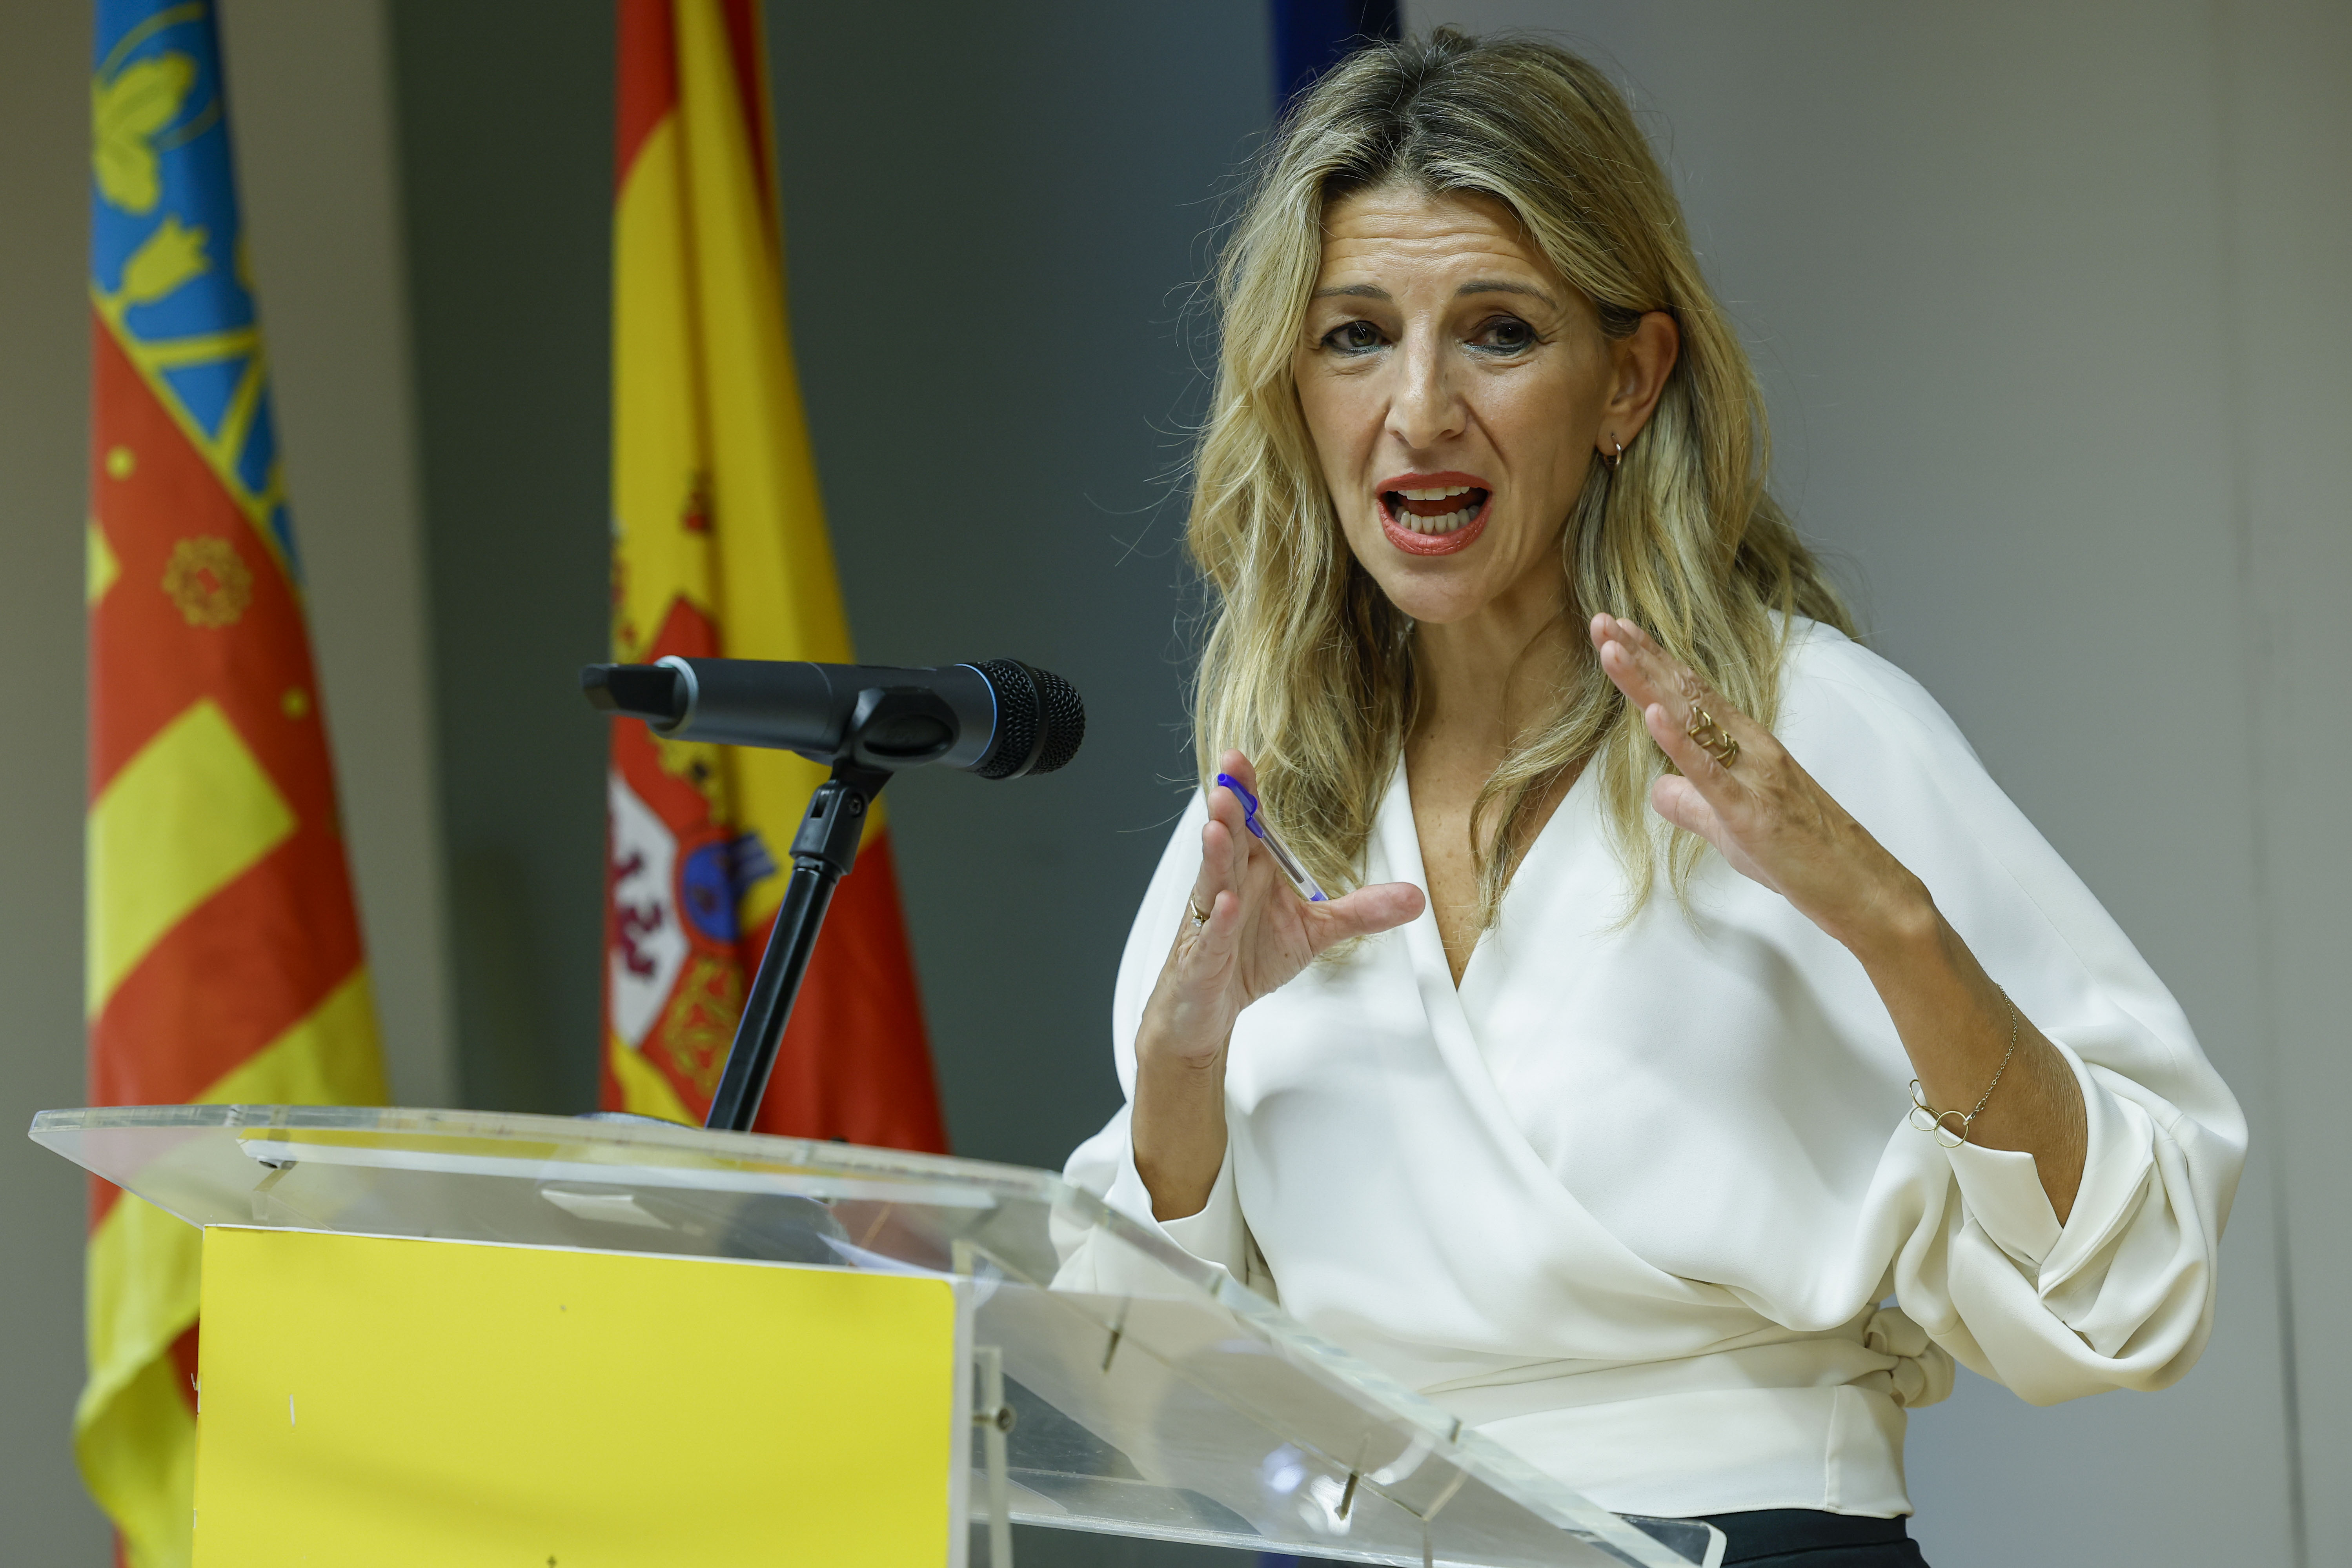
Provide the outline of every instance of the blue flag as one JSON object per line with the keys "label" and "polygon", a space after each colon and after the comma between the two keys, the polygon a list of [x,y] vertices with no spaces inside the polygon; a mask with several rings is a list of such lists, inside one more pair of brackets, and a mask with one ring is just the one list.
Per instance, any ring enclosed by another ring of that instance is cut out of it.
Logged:
{"label": "blue flag", "polygon": [[1366,43],[1394,39],[1401,36],[1399,0],[1269,0],[1275,57],[1276,107],[1277,113],[1347,55]]}

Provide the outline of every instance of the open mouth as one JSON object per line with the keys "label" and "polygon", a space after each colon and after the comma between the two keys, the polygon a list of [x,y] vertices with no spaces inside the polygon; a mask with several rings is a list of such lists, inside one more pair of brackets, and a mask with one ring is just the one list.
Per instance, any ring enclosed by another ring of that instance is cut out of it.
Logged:
{"label": "open mouth", "polygon": [[1470,476],[1414,476],[1382,489],[1379,496],[1384,532],[1394,545],[1409,553],[1425,555],[1446,554],[1467,547],[1483,530],[1493,492],[1469,481]]}

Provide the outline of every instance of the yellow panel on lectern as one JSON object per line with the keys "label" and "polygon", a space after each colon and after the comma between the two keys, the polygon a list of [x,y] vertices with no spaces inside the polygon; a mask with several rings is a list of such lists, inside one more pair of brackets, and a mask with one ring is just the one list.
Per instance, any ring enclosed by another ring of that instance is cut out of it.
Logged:
{"label": "yellow panel on lectern", "polygon": [[956,1332],[952,1286],[940,1280],[701,1260],[211,1227],[205,1233],[195,1547],[196,1568],[648,1568],[691,1564],[937,1568],[947,1561]]}

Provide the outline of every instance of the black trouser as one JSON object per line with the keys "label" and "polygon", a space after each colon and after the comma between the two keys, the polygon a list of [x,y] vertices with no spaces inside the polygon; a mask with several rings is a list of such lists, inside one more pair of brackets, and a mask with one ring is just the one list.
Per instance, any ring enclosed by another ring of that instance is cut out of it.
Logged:
{"label": "black trouser", "polygon": [[1753,1568],[1927,1568],[1916,1544],[1908,1539],[1905,1521],[1834,1514],[1816,1510],[1790,1509],[1728,1513],[1707,1517],[1706,1521],[1722,1530],[1728,1540],[1724,1563]]}

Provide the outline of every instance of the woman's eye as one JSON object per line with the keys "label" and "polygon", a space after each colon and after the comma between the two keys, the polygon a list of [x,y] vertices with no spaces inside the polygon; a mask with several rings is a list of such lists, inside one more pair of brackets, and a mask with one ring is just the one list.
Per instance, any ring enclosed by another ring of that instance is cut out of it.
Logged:
{"label": "woman's eye", "polygon": [[1344,323],[1326,335],[1324,340],[1326,345],[1344,352],[1360,352],[1381,346],[1381,335],[1377,328],[1368,321],[1358,319]]}
{"label": "woman's eye", "polygon": [[1507,352],[1515,352],[1529,347],[1538,341],[1536,333],[1527,323],[1515,318],[1506,317],[1493,319],[1482,327],[1474,340],[1478,346]]}

